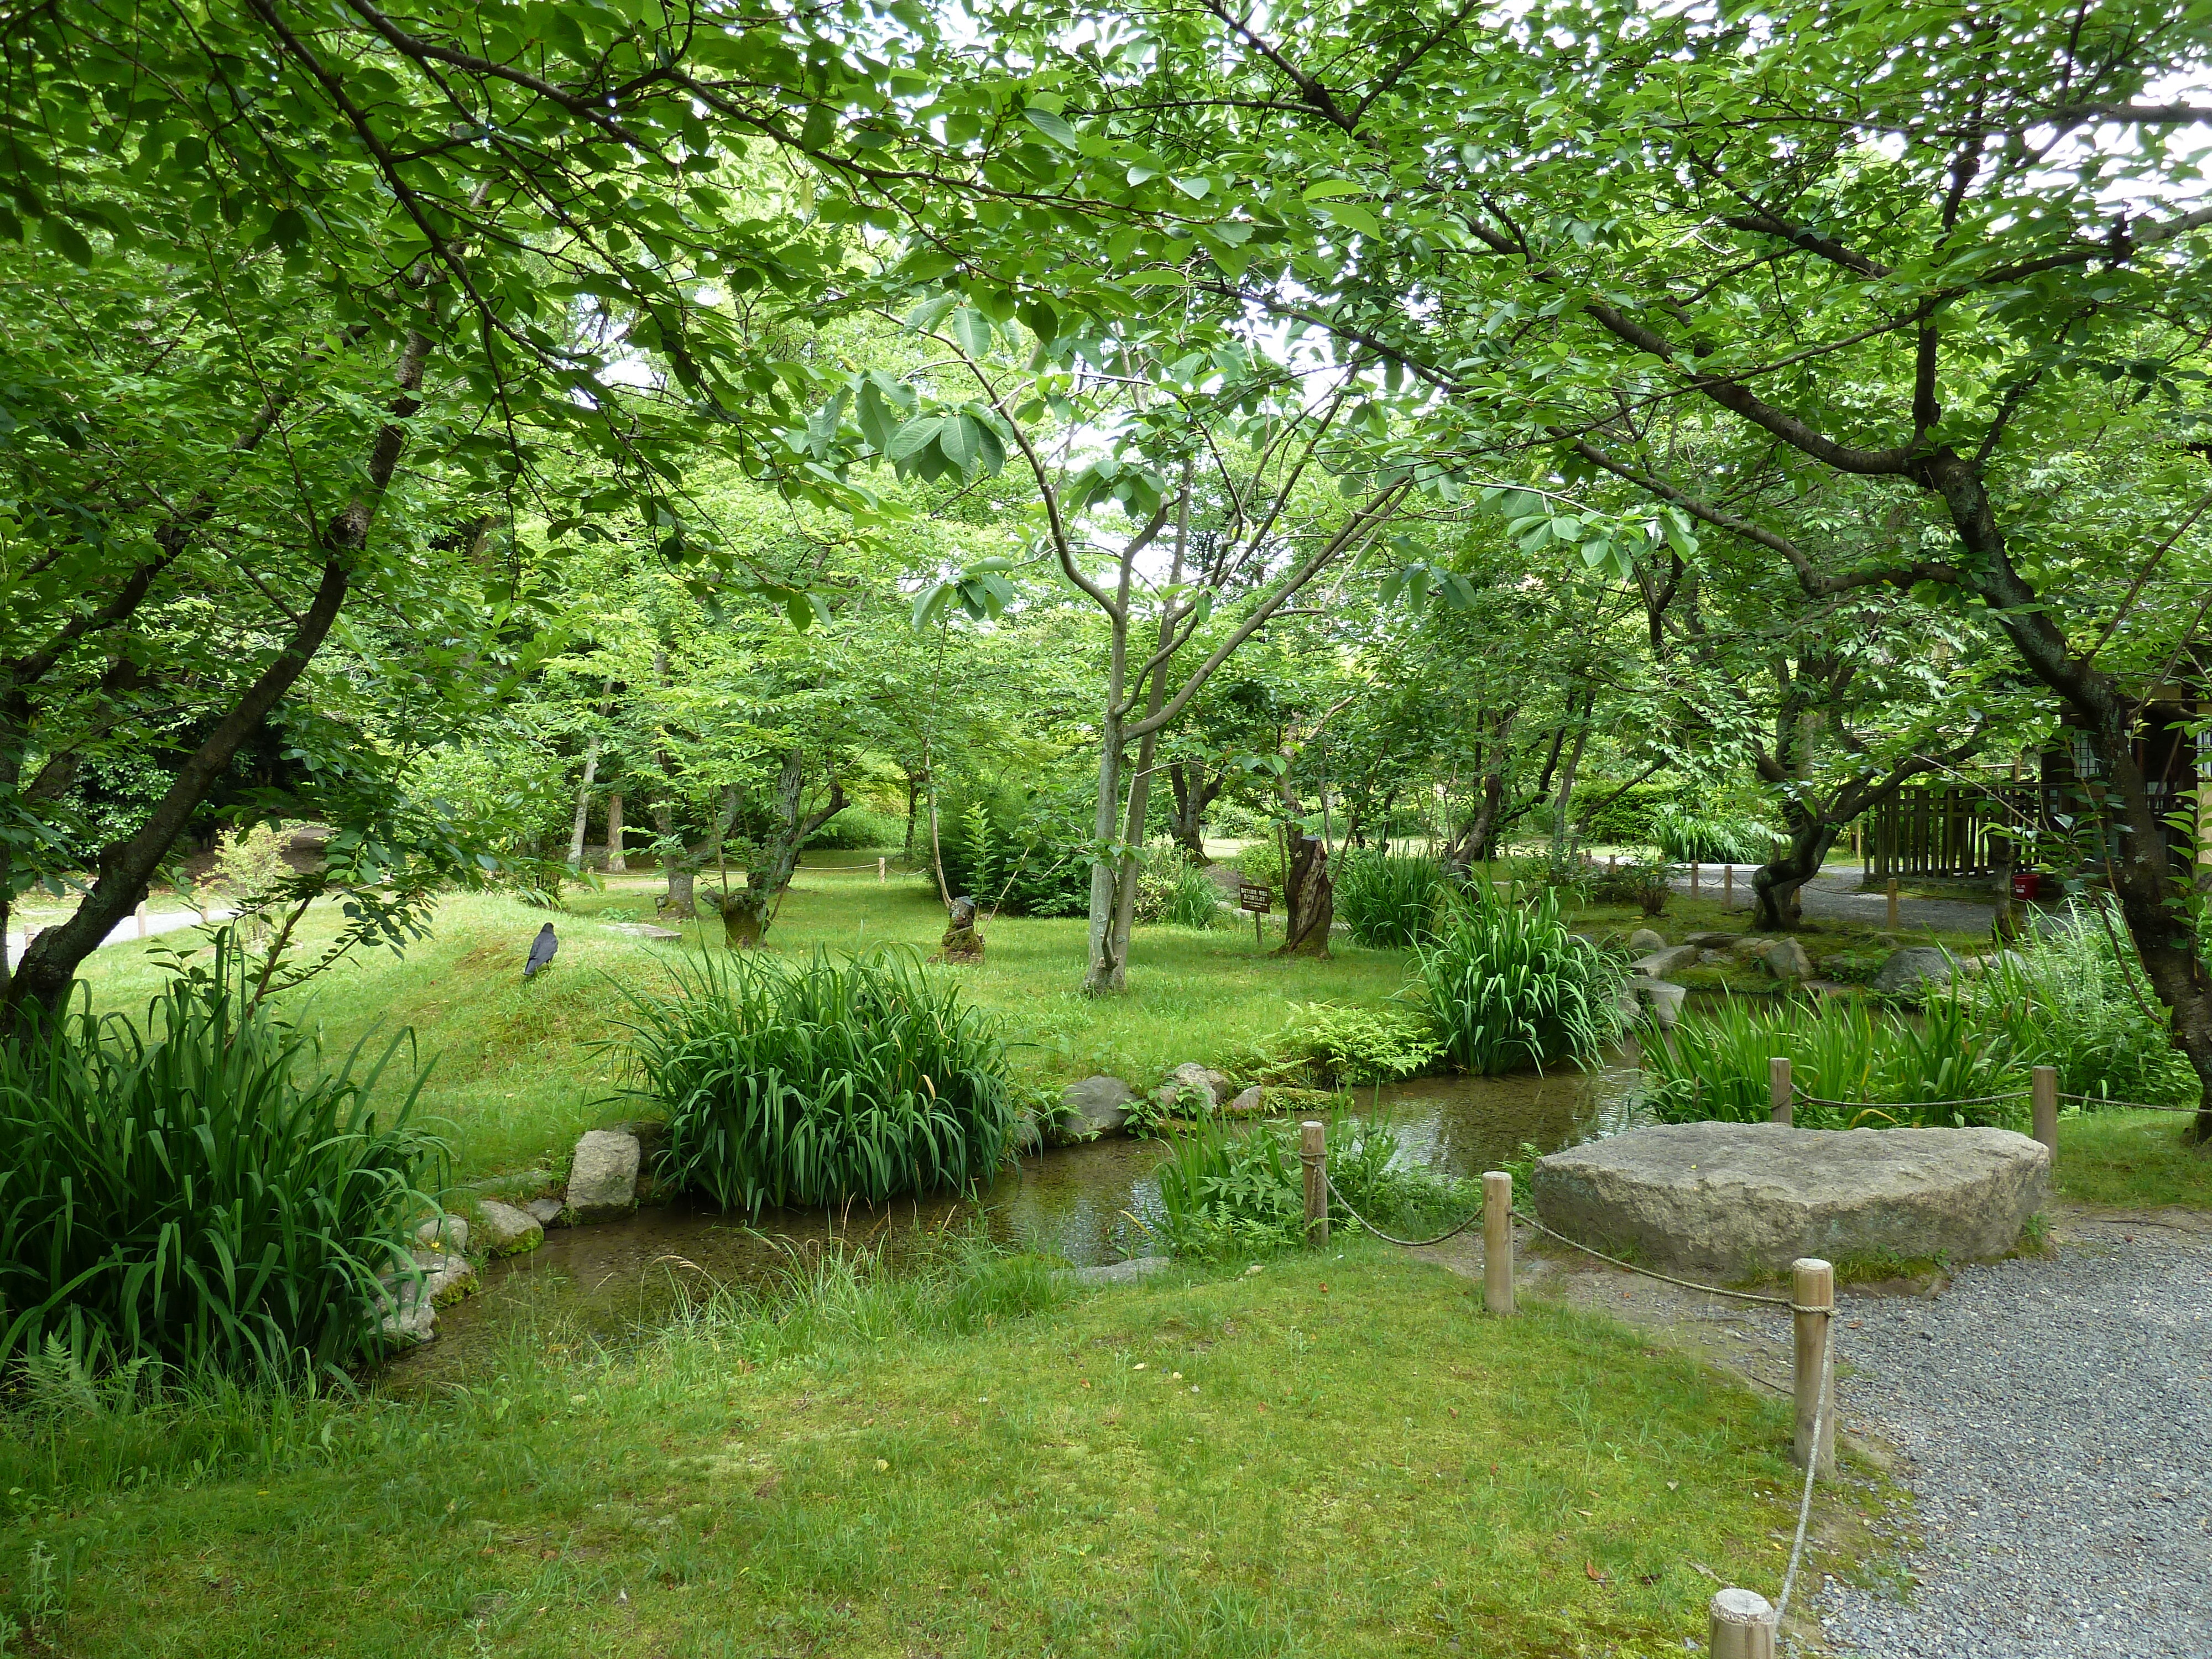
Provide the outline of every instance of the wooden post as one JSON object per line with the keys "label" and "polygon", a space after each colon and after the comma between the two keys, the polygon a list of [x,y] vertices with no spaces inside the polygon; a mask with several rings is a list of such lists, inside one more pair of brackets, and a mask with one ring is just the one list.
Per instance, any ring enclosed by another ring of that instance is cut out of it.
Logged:
{"label": "wooden post", "polygon": [[1486,1307],[1491,1314],[1505,1317],[1516,1314],[1514,1246],[1511,1228],[1513,1177],[1509,1172],[1491,1171],[1483,1175],[1485,1267],[1484,1279]]}
{"label": "wooden post", "polygon": [[1886,930],[1893,933],[1899,928],[1899,880],[1893,875],[1887,881]]}
{"label": "wooden post", "polygon": [[136,908],[135,913],[136,927],[136,936],[142,939],[149,936],[149,904],[142,901]]}
{"label": "wooden post", "polygon": [[878,860],[879,884],[886,883],[887,879],[887,858],[880,855]]}
{"label": "wooden post", "polygon": [[1328,1236],[1328,1212],[1326,1176],[1326,1124],[1321,1121],[1307,1120],[1301,1124],[1301,1161],[1304,1167],[1304,1216],[1306,1237],[1310,1245],[1326,1246]]}
{"label": "wooden post", "polygon": [[1771,1121],[1789,1126],[1794,1122],[1794,1088],[1790,1060],[1783,1055],[1770,1058],[1769,1073]]}
{"label": "wooden post", "polygon": [[1733,890],[1733,864],[1723,865],[1723,910],[1732,911],[1734,908]]}
{"label": "wooden post", "polygon": [[1729,1588],[1716,1593],[1709,1606],[1709,1653],[1711,1659],[1775,1659],[1774,1610],[1763,1596],[1746,1589]]}
{"label": "wooden post", "polygon": [[2057,1121],[2058,1109],[2057,1074],[2054,1066],[2034,1066],[2032,1071],[2032,1117],[2033,1136],[2051,1152],[2054,1163],[2057,1151]]}
{"label": "wooden post", "polygon": [[1700,865],[1693,860],[1690,866],[1690,894],[1693,898],[1698,896],[1700,889]]}
{"label": "wooden post", "polygon": [[1617,860],[1617,854],[1609,854],[1607,867],[1609,874],[1615,871]]}
{"label": "wooden post", "polygon": [[[1793,1459],[1802,1468],[1817,1455],[1819,1474],[1832,1473],[1835,1422],[1832,1372],[1828,1373],[1828,1398],[1823,1413],[1820,1392],[1834,1308],[1833,1271],[1828,1261],[1803,1257],[1792,1263],[1795,1425]],[[1820,1420],[1819,1446],[1813,1445],[1816,1415]]]}

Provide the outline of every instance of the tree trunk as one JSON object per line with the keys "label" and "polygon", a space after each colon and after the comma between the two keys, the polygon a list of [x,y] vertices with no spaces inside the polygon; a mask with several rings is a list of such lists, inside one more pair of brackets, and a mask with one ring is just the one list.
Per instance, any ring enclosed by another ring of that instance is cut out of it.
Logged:
{"label": "tree trunk", "polygon": [[1755,908],[1752,927],[1754,931],[1787,932],[1802,925],[1802,887],[1820,872],[1841,827],[1821,817],[1810,817],[1793,829],[1789,848],[1754,872],[1752,880]]}
{"label": "tree trunk", "polygon": [[1555,866],[1565,859],[1569,840],[1573,786],[1589,732],[1590,716],[1594,708],[1595,692],[1594,685],[1586,693],[1580,720],[1557,788],[1552,845],[1552,860]]}
{"label": "tree trunk", "polygon": [[672,859],[665,868],[666,890],[659,906],[666,915],[682,920],[692,919],[696,917],[696,869],[681,867]]}
{"label": "tree trunk", "polygon": [[1212,862],[1205,851],[1203,829],[1204,815],[1223,787],[1223,779],[1218,775],[1209,781],[1195,762],[1180,761],[1170,763],[1167,770],[1176,803],[1171,833],[1174,842],[1194,865],[1204,866]]}
{"label": "tree trunk", "polygon": [[598,763],[599,740],[595,737],[589,741],[574,817],[570,845],[567,862],[571,869],[581,869],[586,833],[589,803]]}
{"label": "tree trunk", "polygon": [[606,868],[610,872],[624,873],[627,868],[623,831],[623,793],[617,790],[610,793],[607,799],[606,818]]}
{"label": "tree trunk", "polygon": [[1097,805],[1094,816],[1095,849],[1092,860],[1087,936],[1088,965],[1084,987],[1086,994],[1099,995],[1118,991],[1126,984],[1126,963],[1115,951],[1113,924],[1120,872],[1109,850],[1114,841],[1121,803],[1121,720],[1111,710],[1118,697],[1118,688],[1109,690],[1107,709],[1102,720]]}
{"label": "tree trunk", "polygon": [[1333,888],[1326,844],[1317,838],[1301,835],[1292,842],[1285,879],[1286,938],[1275,955],[1328,957],[1329,933],[1333,924]]}

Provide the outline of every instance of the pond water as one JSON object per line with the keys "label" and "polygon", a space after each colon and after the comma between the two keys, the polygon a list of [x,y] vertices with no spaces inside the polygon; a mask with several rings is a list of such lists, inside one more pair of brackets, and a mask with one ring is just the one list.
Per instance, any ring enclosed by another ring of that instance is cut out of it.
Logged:
{"label": "pond water", "polygon": [[[766,1211],[757,1222],[684,1206],[647,1208],[623,1222],[549,1231],[539,1249],[490,1266],[478,1294],[439,1313],[437,1340],[390,1366],[385,1381],[397,1391],[411,1391],[494,1366],[507,1344],[562,1341],[562,1331],[608,1338],[650,1320],[656,1312],[718,1285],[757,1281],[832,1240],[868,1245],[892,1256],[926,1242],[932,1232],[978,1218],[991,1237],[1087,1266],[1155,1252],[1142,1224],[1158,1212],[1155,1168],[1167,1150],[1158,1139],[1110,1139],[1024,1158],[975,1201],[944,1196],[834,1214],[816,1211]],[[1638,1074],[1632,1046],[1589,1071],[1421,1079],[1357,1091],[1356,1111],[1382,1117],[1401,1138],[1399,1161],[1472,1177],[1515,1155],[1524,1142],[1547,1152],[1625,1127]]]}

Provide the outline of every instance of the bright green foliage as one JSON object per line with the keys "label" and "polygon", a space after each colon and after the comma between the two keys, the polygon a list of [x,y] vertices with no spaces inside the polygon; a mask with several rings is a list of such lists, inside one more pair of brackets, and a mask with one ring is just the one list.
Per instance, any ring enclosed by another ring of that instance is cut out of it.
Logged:
{"label": "bright green foliage", "polygon": [[[1234,1133],[1213,1120],[1177,1136],[1171,1155],[1158,1169],[1163,1234],[1175,1255],[1207,1259],[1277,1254],[1304,1242],[1304,1174],[1289,1125],[1261,1123]],[[1464,1218],[1480,1200],[1477,1185],[1423,1169],[1394,1166],[1401,1145],[1394,1133],[1380,1122],[1339,1116],[1331,1121],[1327,1142],[1332,1223],[1354,1227],[1353,1212],[1389,1231],[1406,1233],[1450,1224]]]}
{"label": "bright green foliage", "polygon": [[882,949],[834,964],[823,951],[801,964],[751,954],[705,955],[681,970],[670,991],[624,991],[629,1012],[617,1021],[635,1082],[629,1092],[670,1120],[660,1174],[675,1187],[756,1216],[764,1206],[830,1206],[973,1185],[991,1178],[1005,1158],[1016,1105],[998,1022],[964,1003],[954,983],[924,974],[908,952]]}
{"label": "bright green foliage", "polygon": [[2186,1057],[2172,1046],[2165,1018],[2152,1015],[2155,1004],[2137,957],[2116,949],[2117,939],[2086,906],[2070,906],[2066,926],[2025,939],[1994,960],[1980,978],[1963,982],[1959,994],[1978,1025],[2008,1044],[2019,1065],[2055,1066],[2062,1092],[2154,1105],[2195,1103],[2200,1091]]}
{"label": "bright green foliage", "polygon": [[1218,883],[1178,854],[1170,854],[1152,861],[1139,873],[1135,897],[1134,920],[1140,924],[1169,925],[1206,931],[1227,926],[1230,918],[1223,905],[1223,890]]}
{"label": "bright green foliage", "polygon": [[1089,900],[1091,866],[1083,848],[1087,831],[1079,818],[1080,808],[1058,798],[1040,798],[1019,804],[983,798],[971,801],[939,830],[945,882],[953,896],[971,895],[986,912],[1030,916],[1080,915]]}
{"label": "bright green foliage", "polygon": [[1656,809],[1650,816],[1656,844],[1667,860],[1678,863],[1765,863],[1773,851],[1778,832],[1757,818],[1746,814],[1703,813],[1680,807],[1667,806]]}
{"label": "bright green foliage", "polygon": [[1770,1115],[1769,1060],[1787,1056],[1799,1094],[1792,1116],[1800,1127],[1816,1128],[1990,1126],[2021,1128],[2028,1122],[2027,1073],[2003,1037],[1978,1024],[1971,1007],[1956,998],[1932,1000],[1920,1021],[1875,1012],[1857,1000],[1758,1006],[1731,999],[1711,1012],[1689,1013],[1676,1024],[1672,1045],[1648,1044],[1644,1056],[1647,1101],[1663,1121],[1766,1121]]}
{"label": "bright green foliage", "polygon": [[1524,902],[1502,898],[1489,884],[1474,884],[1460,898],[1436,944],[1416,950],[1412,996],[1425,1006],[1450,1061],[1462,1071],[1487,1075],[1565,1060],[1585,1061],[1620,1036],[1625,1025],[1619,1002],[1624,977],[1616,956],[1567,931],[1556,891],[1547,887]]}
{"label": "bright green foliage", "polygon": [[1370,1084],[1419,1075],[1435,1064],[1443,1045],[1427,1018],[1401,1008],[1351,1007],[1316,1002],[1292,1005],[1284,1027],[1259,1042],[1241,1067],[1273,1080],[1304,1079],[1316,1076],[1332,1085]]}
{"label": "bright green foliage", "polygon": [[1443,902],[1446,883],[1441,864],[1434,858],[1358,850],[1343,855],[1334,876],[1334,911],[1337,919],[1346,922],[1354,943],[1377,948],[1405,948],[1428,942],[1433,936],[1438,908]]}
{"label": "bright green foliage", "polygon": [[381,1271],[414,1271],[403,1244],[445,1149],[412,1115],[423,1078],[418,1073],[388,1114],[373,1109],[369,1097],[407,1037],[397,1037],[363,1069],[360,1046],[329,1071],[315,1036],[243,1008],[247,993],[234,958],[222,958],[214,975],[175,980],[151,1005],[142,1024],[81,1011],[0,1052],[0,1366],[58,1340],[90,1370],[150,1360],[186,1373],[343,1374],[372,1340]]}

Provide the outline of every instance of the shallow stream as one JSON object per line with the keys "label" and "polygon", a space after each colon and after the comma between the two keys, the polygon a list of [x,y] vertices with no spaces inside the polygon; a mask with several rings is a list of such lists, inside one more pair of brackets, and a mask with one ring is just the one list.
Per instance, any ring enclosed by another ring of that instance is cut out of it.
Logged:
{"label": "shallow stream", "polygon": [[[550,1230],[538,1249],[490,1266],[478,1294],[439,1313],[437,1340],[389,1368],[387,1385],[405,1392],[495,1368],[507,1344],[561,1343],[568,1333],[606,1338],[641,1323],[678,1301],[716,1285],[761,1279],[809,1249],[834,1239],[878,1245],[890,1255],[978,1212],[991,1237],[1086,1266],[1154,1253],[1142,1222],[1157,1213],[1155,1168],[1166,1152],[1160,1140],[1115,1139],[1024,1158],[982,1194],[979,1204],[945,1196],[830,1215],[818,1211],[769,1211],[755,1222],[685,1206],[647,1208],[623,1222]],[[1632,1047],[1589,1072],[1422,1079],[1356,1091],[1356,1110],[1382,1116],[1401,1137],[1399,1161],[1469,1177],[1497,1167],[1527,1142],[1547,1152],[1624,1127],[1637,1074]]]}

